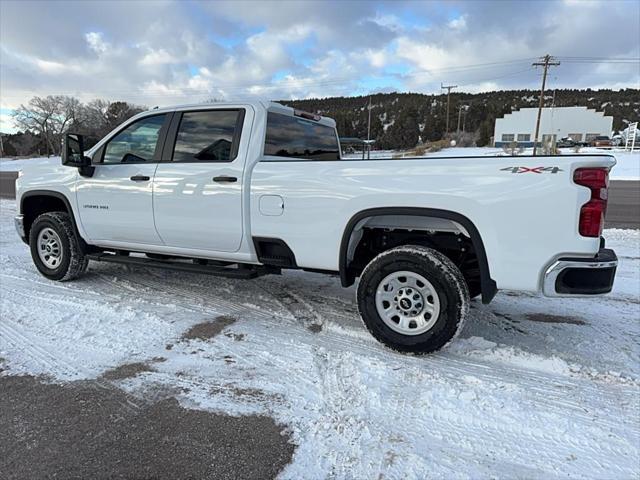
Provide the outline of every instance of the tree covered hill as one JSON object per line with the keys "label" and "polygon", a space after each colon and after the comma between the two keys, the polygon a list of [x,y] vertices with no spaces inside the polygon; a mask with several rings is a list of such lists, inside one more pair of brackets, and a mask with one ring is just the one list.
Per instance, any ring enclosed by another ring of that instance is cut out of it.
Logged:
{"label": "tree covered hill", "polygon": [[[11,117],[19,130],[16,134],[0,134],[0,156],[21,156],[59,154],[62,137],[67,130],[86,135],[85,146],[89,147],[126,119],[146,108],[120,101],[113,102],[97,99],[84,104],[74,97],[62,96],[32,97],[28,103],[14,110]],[[446,94],[431,95],[412,93],[381,93],[371,95],[371,138],[376,140],[376,149],[411,149],[421,142],[441,140],[446,134]],[[462,126],[468,134],[464,140],[468,145],[474,140],[479,147],[488,144],[493,133],[495,119],[518,108],[538,106],[538,92],[531,90],[513,90],[472,94],[453,91],[450,98],[450,132],[456,132],[459,106],[469,105]],[[613,116],[614,131],[624,129],[627,123],[640,120],[640,89],[610,90],[550,90],[545,97],[545,106],[586,106]],[[368,96],[300,100],[280,102],[293,107],[335,118],[340,137],[367,138]]]}
{"label": "tree covered hill", "polygon": [[[371,138],[376,139],[376,147],[386,149],[412,148],[421,141],[433,141],[443,138],[446,128],[446,94],[431,95],[412,93],[380,93],[371,95]],[[527,90],[512,90],[471,94],[452,91],[450,98],[450,109],[449,132],[455,132],[458,120],[458,106],[469,105],[464,123],[465,131],[475,133],[479,145],[487,144],[493,132],[495,119],[519,108],[539,106],[539,91]],[[627,122],[640,120],[640,89],[610,90],[587,90],[566,90],[546,91],[545,106],[585,106],[614,117],[614,130],[624,129]],[[340,137],[367,137],[368,96],[281,101],[292,107],[328,116],[335,119]]]}

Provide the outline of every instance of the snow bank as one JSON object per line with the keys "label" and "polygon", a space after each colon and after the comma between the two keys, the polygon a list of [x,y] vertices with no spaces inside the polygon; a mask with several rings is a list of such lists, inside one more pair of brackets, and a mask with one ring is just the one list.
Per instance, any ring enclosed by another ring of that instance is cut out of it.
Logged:
{"label": "snow bank", "polygon": [[632,152],[628,151],[627,152],[621,151],[613,151],[612,153],[616,158],[617,163],[611,172],[611,179],[616,180],[640,180],[640,150]]}

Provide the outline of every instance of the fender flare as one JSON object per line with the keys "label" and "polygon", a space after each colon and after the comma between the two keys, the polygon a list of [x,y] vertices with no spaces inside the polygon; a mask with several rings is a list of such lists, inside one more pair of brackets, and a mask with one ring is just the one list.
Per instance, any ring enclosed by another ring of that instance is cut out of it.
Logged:
{"label": "fender flare", "polygon": [[359,212],[351,217],[344,230],[341,242],[339,256],[339,270],[342,286],[347,287],[353,284],[355,280],[354,276],[348,272],[347,255],[350,240],[356,225],[364,218],[385,215],[406,215],[442,218],[461,224],[469,234],[477,256],[480,272],[482,302],[486,304],[491,302],[497,291],[497,284],[491,277],[485,248],[480,234],[473,222],[463,215],[452,211],[438,209],[415,207],[382,207],[367,209]]}
{"label": "fender flare", "polygon": [[21,195],[20,204],[19,212],[24,215],[24,200],[30,197],[41,196],[47,196],[56,198],[62,201],[66,208],[72,223],[74,232],[82,248],[86,248],[87,244],[81,236],[76,223],[75,213],[68,198],[61,192],[49,190],[30,190]]}

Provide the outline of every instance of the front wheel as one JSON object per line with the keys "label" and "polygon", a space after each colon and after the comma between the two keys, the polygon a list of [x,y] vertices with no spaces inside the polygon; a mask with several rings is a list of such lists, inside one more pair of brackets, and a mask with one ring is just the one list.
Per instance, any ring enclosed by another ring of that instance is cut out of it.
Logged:
{"label": "front wheel", "polygon": [[407,245],[391,249],[380,254],[369,263],[361,275],[357,291],[357,301],[360,314],[366,327],[375,338],[394,350],[419,354],[425,354],[439,350],[452,340],[461,327],[469,309],[469,293],[463,274],[446,256],[435,250],[420,246]]}
{"label": "front wheel", "polygon": [[81,248],[69,215],[65,212],[48,212],[38,216],[34,221],[30,229],[29,238],[30,250],[34,264],[42,275],[51,280],[64,281],[72,280],[86,271],[88,260]]}

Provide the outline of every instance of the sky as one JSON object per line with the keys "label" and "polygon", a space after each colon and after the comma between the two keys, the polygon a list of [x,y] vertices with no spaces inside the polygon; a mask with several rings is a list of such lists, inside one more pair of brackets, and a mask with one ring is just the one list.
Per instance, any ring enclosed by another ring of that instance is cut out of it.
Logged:
{"label": "sky", "polygon": [[640,58],[640,2],[629,0],[588,1],[578,0],[538,1],[322,1],[214,1],[198,2],[167,0],[56,1],[0,0],[0,131],[12,131],[11,111],[34,96],[61,94],[75,96],[86,102],[92,99],[123,100],[150,107],[184,103],[198,103],[212,99],[235,100],[253,98],[279,100],[388,92],[440,93],[442,84],[458,85],[457,91],[473,92],[517,88],[540,88],[540,70],[530,65],[547,52],[559,58],[561,65],[550,69],[548,88],[640,88],[640,63],[619,60]]}

